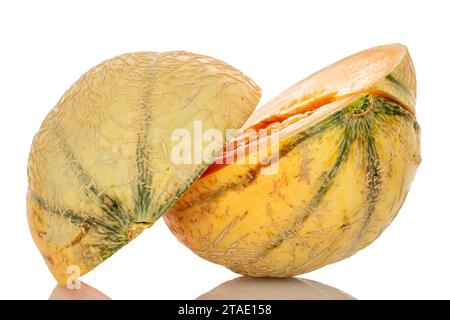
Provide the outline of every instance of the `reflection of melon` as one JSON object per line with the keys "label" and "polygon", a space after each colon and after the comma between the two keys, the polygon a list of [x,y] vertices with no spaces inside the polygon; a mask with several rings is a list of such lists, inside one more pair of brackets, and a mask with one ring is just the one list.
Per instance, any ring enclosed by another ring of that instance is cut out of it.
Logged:
{"label": "reflection of melon", "polygon": [[337,289],[318,282],[306,279],[288,278],[284,279],[264,278],[240,277],[224,283],[197,298],[199,300],[350,300],[355,298]]}
{"label": "reflection of melon", "polygon": [[[260,174],[265,164],[214,164],[165,215],[166,222],[178,239],[200,256],[244,275],[282,277],[304,273],[345,258],[370,244],[390,223],[401,207],[420,161],[419,142],[419,127],[415,118],[415,102],[416,86],[414,69],[406,47],[398,44],[374,48],[354,55],[326,68],[298,83],[258,110],[249,118],[236,139],[244,138],[251,129],[278,128],[280,137],[278,171],[271,175]],[[225,158],[245,147],[241,145],[237,150],[228,151]],[[252,157],[252,150],[247,150],[247,160]]]}
{"label": "reflection of melon", "polygon": [[202,121],[203,130],[214,128],[221,130],[239,128],[247,119],[259,99],[259,89],[251,80],[227,64],[208,57],[182,52],[154,53],[147,52],[123,55],[102,63],[89,71],[68,90],[43,123],[33,142],[28,165],[29,189],[27,198],[29,222],[33,237],[51,271],[61,284],[70,276],[86,273],[130,241],[162,215],[207,167],[208,163],[176,165],[169,159],[174,142],[170,139],[174,129],[186,128],[192,134],[194,121]]}

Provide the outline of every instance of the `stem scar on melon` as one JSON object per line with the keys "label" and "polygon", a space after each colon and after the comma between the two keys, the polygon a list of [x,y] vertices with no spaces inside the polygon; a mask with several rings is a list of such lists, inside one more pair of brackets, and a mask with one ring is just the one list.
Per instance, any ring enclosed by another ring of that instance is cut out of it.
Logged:
{"label": "stem scar on melon", "polygon": [[153,224],[186,190],[210,164],[206,161],[196,164],[175,165],[167,152],[176,144],[171,139],[172,132],[179,128],[186,129],[192,134],[195,121],[201,121],[204,132],[211,128],[220,130],[237,129],[247,120],[260,98],[260,90],[252,80],[224,62],[205,56],[184,52],[139,52],[119,56],[99,64],[81,77],[63,96],[44,121],[32,144],[28,165],[29,190],[27,196],[28,221],[32,235],[49,268],[59,283],[64,284],[71,275],[67,272],[75,265],[83,275],[94,268]]}
{"label": "stem scar on melon", "polygon": [[[246,164],[223,164],[217,160],[163,217],[174,235],[183,243],[201,257],[245,275],[264,277],[287,277],[308,272],[350,256],[374,241],[396,216],[406,196],[420,161],[420,129],[415,117],[416,80],[413,64],[406,46],[394,44],[374,48],[355,54],[321,70],[293,86],[252,114],[218,160],[231,157],[245,149]],[[278,173],[271,175],[260,175],[261,164],[248,161],[258,150],[251,150],[248,143],[250,132],[264,128],[270,130],[277,129],[280,142],[279,150]],[[247,175],[251,173],[251,184]]]}

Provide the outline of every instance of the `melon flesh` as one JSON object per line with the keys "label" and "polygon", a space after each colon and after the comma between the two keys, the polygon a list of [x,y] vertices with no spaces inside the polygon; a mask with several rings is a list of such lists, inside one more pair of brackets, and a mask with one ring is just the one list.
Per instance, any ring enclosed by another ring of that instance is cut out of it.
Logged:
{"label": "melon flesh", "polygon": [[257,109],[242,127],[241,132],[251,128],[264,128],[270,123],[282,121],[294,115],[300,114],[319,108],[324,105],[358,93],[373,93],[385,96],[400,104],[413,114],[415,113],[416,83],[413,65],[406,46],[398,44],[393,44],[373,48],[358,53],[341,60],[315,73],[294,85],[264,106]]}
{"label": "melon flesh", "polygon": [[[393,44],[373,48],[358,53],[341,60],[317,72],[297,83],[263,106],[256,109],[229,144],[218,162],[209,167],[204,175],[208,174],[219,169],[231,159],[236,160],[243,147],[248,154],[251,143],[257,143],[269,139],[271,132],[276,130],[279,139],[283,139],[316,124],[322,119],[336,111],[343,108],[360,95],[365,93],[383,97],[402,106],[411,114],[415,115],[416,81],[414,69],[410,56],[406,47],[400,44]],[[265,129],[267,137],[257,141],[259,137],[261,129]]]}

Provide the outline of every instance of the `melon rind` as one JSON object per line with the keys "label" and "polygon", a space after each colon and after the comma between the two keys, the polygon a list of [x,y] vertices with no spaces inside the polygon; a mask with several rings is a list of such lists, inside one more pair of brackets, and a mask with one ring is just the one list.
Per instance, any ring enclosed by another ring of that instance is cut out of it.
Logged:
{"label": "melon rind", "polygon": [[171,151],[177,142],[170,137],[175,129],[185,129],[194,137],[194,122],[201,123],[203,132],[211,128],[222,131],[239,128],[252,112],[260,97],[260,90],[252,80],[224,62],[205,56],[184,52],[139,52],[119,56],[104,62],[89,70],[67,91],[44,121],[32,144],[28,166],[29,190],[27,196],[27,208],[29,224],[33,237],[49,268],[60,284],[64,284],[69,276],[85,274],[110,256],[155,222],[209,166],[209,160],[201,159],[197,162],[178,164],[171,159]]}

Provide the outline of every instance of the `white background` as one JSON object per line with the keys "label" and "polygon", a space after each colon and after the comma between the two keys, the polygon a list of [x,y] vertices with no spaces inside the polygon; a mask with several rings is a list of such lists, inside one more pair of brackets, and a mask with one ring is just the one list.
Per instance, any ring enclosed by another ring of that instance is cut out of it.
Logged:
{"label": "white background", "polygon": [[[0,161],[0,298],[47,298],[55,283],[31,238],[26,220],[25,197],[27,188],[26,163],[32,138],[45,116],[68,87],[83,73],[101,61],[126,52],[145,50],[152,51],[185,50],[212,56],[225,61],[249,75],[263,90],[262,104],[311,73],[345,56],[376,45],[399,42],[407,45],[416,67],[418,83],[417,115],[422,128],[422,162],[409,195],[396,220],[374,244],[349,259],[320,269],[303,276],[340,289],[359,299],[428,298],[450,298],[450,212],[448,202],[450,195],[449,153],[450,109],[449,101],[450,45],[449,1],[271,1],[120,1],[41,1],[2,1],[0,5],[0,129],[1,154]],[[192,299],[236,275],[222,267],[202,260],[178,243],[161,221],[82,279],[114,298]]]}

